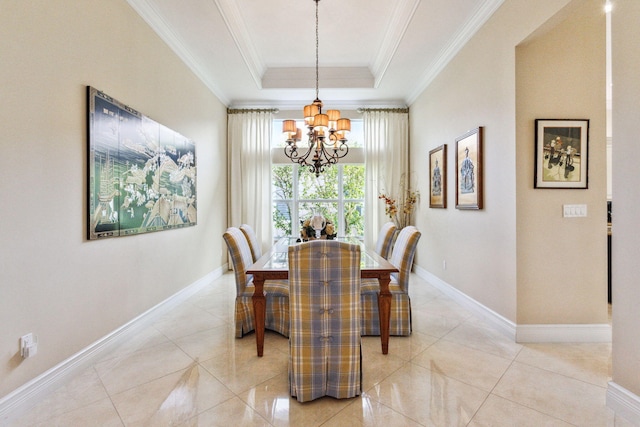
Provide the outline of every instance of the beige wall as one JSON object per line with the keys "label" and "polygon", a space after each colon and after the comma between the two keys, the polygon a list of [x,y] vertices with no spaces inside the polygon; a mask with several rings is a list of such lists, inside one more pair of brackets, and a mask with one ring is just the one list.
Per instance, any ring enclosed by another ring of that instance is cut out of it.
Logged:
{"label": "beige wall", "polygon": [[[226,225],[226,162],[220,160],[226,157],[226,109],[124,1],[84,0],[26,1],[0,0],[0,130],[0,242],[0,396],[4,395],[91,344],[172,295],[226,263],[226,253],[221,237]],[[198,176],[198,225],[192,228],[98,241],[86,241],[87,190],[86,85],[94,86],[155,120],[194,140],[197,144]],[[38,355],[23,361],[19,355],[19,337],[31,331],[39,337]]]}
{"label": "beige wall", "polygon": [[[518,324],[604,324],[608,322],[607,285],[606,176],[606,19],[601,0],[581,0],[570,5],[553,18],[551,28],[545,27],[517,47],[516,54],[516,131],[517,288]],[[534,163],[535,119],[589,119],[588,172],[588,189],[534,189]],[[586,218],[562,218],[563,204],[586,204],[588,214]]]}
{"label": "beige wall", "polygon": [[[417,215],[416,224],[423,232],[416,257],[417,264],[493,311],[515,323],[517,318],[516,178],[516,104],[515,47],[566,4],[567,0],[511,0],[505,2],[445,69],[410,107],[411,169],[418,175],[419,189],[423,197]],[[484,209],[479,211],[464,211],[455,209],[455,139],[468,130],[480,126],[485,127],[484,150]],[[428,208],[429,181],[427,164],[428,152],[442,144],[448,144],[448,206],[445,210]],[[446,271],[442,266],[446,260]]]}
{"label": "beige wall", "polygon": [[[1,397],[225,263],[226,254],[220,237],[226,226],[226,181],[225,156],[226,122],[224,106],[197,80],[124,1],[62,0],[35,2],[0,0],[0,130],[0,392]],[[531,190],[532,174],[530,159],[517,157],[516,147],[533,141],[530,121],[538,115],[520,119],[523,106],[517,104],[516,55],[516,46],[559,11],[569,0],[508,0],[451,64],[411,106],[411,166],[419,175],[423,197],[416,223],[423,231],[416,263],[512,321],[543,321],[520,317],[516,286],[527,261],[516,252],[530,245],[520,240],[529,234],[521,221],[524,207],[535,202],[519,195],[521,185],[535,198],[552,190]],[[93,242],[86,241],[86,85],[95,86],[156,120],[197,141],[199,225],[189,229]],[[640,90],[638,45],[640,14],[640,4],[634,0],[618,0],[613,13],[614,74],[614,255],[613,366],[613,380],[640,395],[638,325],[640,321],[640,289],[632,258],[640,238],[634,211],[640,182],[636,162]],[[454,209],[454,140],[469,128],[485,126],[485,210],[478,212],[462,212]],[[426,160],[429,150],[446,143],[449,149],[449,204],[446,210],[428,209]],[[553,212],[544,213],[563,223],[557,211],[562,203],[588,203],[590,221],[601,215],[588,193],[601,193],[593,178],[602,172],[590,168],[590,191],[570,191],[569,200],[558,194]],[[18,355],[18,338],[29,331],[39,335],[39,355],[23,362]],[[570,321],[601,321],[599,306],[587,316],[575,311],[572,304]],[[520,176],[515,161],[527,163]],[[593,231],[597,240],[601,232],[598,224]],[[553,298],[558,289],[547,289]],[[545,109],[548,114],[565,112]],[[591,119],[599,114],[586,111]]]}
{"label": "beige wall", "polygon": [[613,356],[613,381],[639,396],[640,392],[640,342],[638,330],[640,323],[640,288],[637,257],[640,238],[640,231],[636,209],[638,205],[640,182],[640,173],[638,173],[638,152],[640,128],[640,77],[638,73],[640,69],[640,46],[637,41],[640,40],[640,2],[633,0],[615,1],[612,14],[613,108],[613,230],[612,243],[613,247],[612,292]]}

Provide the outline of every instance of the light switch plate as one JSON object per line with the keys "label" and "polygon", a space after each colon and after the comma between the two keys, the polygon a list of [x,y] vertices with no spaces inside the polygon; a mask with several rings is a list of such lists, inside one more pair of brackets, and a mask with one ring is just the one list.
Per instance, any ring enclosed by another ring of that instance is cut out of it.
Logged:
{"label": "light switch plate", "polygon": [[567,204],[563,206],[563,217],[567,218],[576,217],[587,217],[587,204]]}

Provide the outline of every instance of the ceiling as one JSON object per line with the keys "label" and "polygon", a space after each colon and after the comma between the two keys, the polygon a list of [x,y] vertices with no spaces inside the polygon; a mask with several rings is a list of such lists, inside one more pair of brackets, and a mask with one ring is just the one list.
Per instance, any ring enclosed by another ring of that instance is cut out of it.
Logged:
{"label": "ceiling", "polygon": [[[315,63],[315,1],[311,0],[127,0],[130,5],[223,103],[232,108],[273,107],[283,109],[298,109],[315,99],[316,76]],[[327,107],[350,109],[362,107],[403,107],[411,104],[460,49],[505,0],[322,0],[318,2],[319,36],[319,96]]]}

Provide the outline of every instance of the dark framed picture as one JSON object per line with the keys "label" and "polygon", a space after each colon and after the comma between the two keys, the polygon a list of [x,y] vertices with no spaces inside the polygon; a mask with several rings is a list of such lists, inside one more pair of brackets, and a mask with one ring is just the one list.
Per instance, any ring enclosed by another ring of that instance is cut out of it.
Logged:
{"label": "dark framed picture", "polygon": [[446,181],[447,173],[446,169],[447,151],[447,146],[444,144],[434,149],[429,152],[429,166],[430,188],[429,208],[446,208],[447,198],[447,188]]}
{"label": "dark framed picture", "polygon": [[483,183],[482,179],[483,173],[482,155],[483,127],[479,127],[470,131],[456,139],[456,209],[482,209],[483,205]]}
{"label": "dark framed picture", "polygon": [[535,167],[534,188],[588,189],[588,145],[589,119],[535,119]]}

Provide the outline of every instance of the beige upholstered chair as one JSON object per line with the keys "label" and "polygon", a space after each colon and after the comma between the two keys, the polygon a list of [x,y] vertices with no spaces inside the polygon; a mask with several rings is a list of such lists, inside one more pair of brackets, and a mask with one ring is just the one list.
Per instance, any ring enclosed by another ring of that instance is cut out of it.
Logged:
{"label": "beige upholstered chair", "polygon": [[[398,234],[389,262],[398,269],[399,273],[392,273],[389,289],[392,294],[389,335],[398,336],[409,336],[412,330],[411,319],[411,307],[409,295],[409,279],[417,244],[421,234],[415,226],[406,226]],[[367,300],[367,305],[363,308],[362,335],[380,335],[379,314],[377,301],[379,289],[379,285],[377,279],[367,279],[362,281],[361,291],[363,300]],[[371,298],[375,298],[375,303],[370,303]]]}
{"label": "beige upholstered chair", "polygon": [[[253,264],[250,247],[242,231],[235,227],[229,227],[223,236],[226,243],[232,260],[236,284],[235,315],[235,336],[239,338],[255,329],[254,314],[252,299],[254,291],[253,276],[246,274],[247,268]],[[287,280],[265,280],[264,285],[264,291],[266,298],[265,328],[278,332],[285,336],[289,335],[289,285]]]}
{"label": "beige upholstered chair", "polygon": [[291,322],[289,341],[290,352],[289,361],[290,394],[302,403],[327,395],[336,398],[350,398],[361,394],[361,343],[359,306],[361,277],[360,266],[361,253],[359,245],[329,240],[318,240],[289,247],[290,318]]}
{"label": "beige upholstered chair", "polygon": [[252,256],[253,262],[256,262],[262,255],[261,244],[255,232],[251,226],[247,224],[241,224],[240,229],[245,236],[250,248]]}
{"label": "beige upholstered chair", "polygon": [[379,232],[375,252],[385,259],[388,259],[392,248],[397,229],[393,222],[388,222],[383,224]]}

